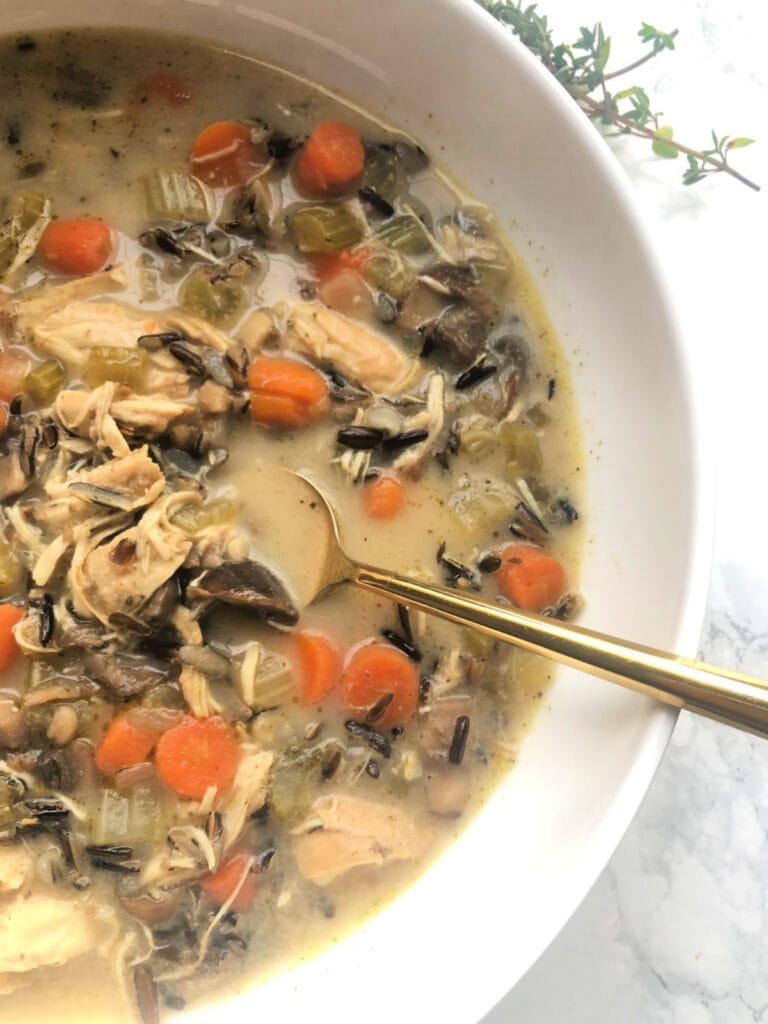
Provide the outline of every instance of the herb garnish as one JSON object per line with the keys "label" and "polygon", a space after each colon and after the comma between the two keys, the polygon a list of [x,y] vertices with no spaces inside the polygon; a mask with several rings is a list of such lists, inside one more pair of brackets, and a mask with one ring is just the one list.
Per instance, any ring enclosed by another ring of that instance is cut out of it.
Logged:
{"label": "herb garnish", "polygon": [[521,0],[476,0],[479,4],[495,18],[510,29],[559,81],[589,118],[605,128],[608,135],[629,135],[650,141],[653,152],[661,158],[676,159],[682,154],[687,158],[682,177],[683,185],[691,185],[713,174],[726,173],[755,191],[761,187],[733,168],[729,162],[731,152],[751,145],[755,140],[745,137],[718,136],[715,130],[711,131],[711,146],[695,149],[676,141],[671,126],[662,122],[662,112],[653,111],[650,98],[643,88],[634,85],[613,93],[607,83],[638,68],[665,50],[674,50],[678,30],[664,32],[645,22],[637,33],[642,43],[650,46],[650,50],[633,62],[616,70],[607,70],[612,42],[599,21],[593,28],[581,27],[579,38],[571,44],[555,43],[546,16],[539,13],[536,3],[524,7]]}

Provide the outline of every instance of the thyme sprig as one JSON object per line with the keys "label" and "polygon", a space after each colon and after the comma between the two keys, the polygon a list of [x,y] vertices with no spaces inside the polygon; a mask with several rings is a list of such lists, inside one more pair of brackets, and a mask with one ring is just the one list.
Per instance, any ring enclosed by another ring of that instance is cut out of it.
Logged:
{"label": "thyme sprig", "polygon": [[524,6],[521,0],[476,0],[484,9],[513,32],[570,94],[587,116],[601,126],[608,135],[629,135],[649,141],[656,156],[666,159],[687,158],[682,177],[683,185],[691,185],[714,174],[725,173],[757,192],[760,186],[736,170],[728,161],[732,152],[753,144],[754,140],[746,137],[711,134],[711,146],[699,149],[688,146],[675,139],[672,127],[662,121],[662,112],[653,110],[650,97],[642,87],[634,85],[613,92],[608,83],[637,69],[666,50],[674,50],[678,30],[664,32],[645,22],[637,33],[641,42],[650,48],[641,57],[614,71],[607,68],[611,50],[611,39],[598,21],[593,28],[581,27],[579,37],[571,44],[555,43],[546,16],[539,13],[536,3]]}

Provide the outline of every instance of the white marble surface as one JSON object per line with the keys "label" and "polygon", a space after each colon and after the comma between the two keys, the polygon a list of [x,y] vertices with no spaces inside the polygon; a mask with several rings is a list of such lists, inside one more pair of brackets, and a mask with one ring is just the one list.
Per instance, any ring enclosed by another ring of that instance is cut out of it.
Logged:
{"label": "white marble surface", "polygon": [[[738,154],[733,163],[765,186],[759,195],[721,176],[687,190],[678,185],[681,161],[663,163],[645,152],[639,141],[620,141],[613,149],[631,178],[678,298],[684,330],[693,344],[710,415],[711,447],[717,475],[714,568],[699,654],[713,662],[737,667],[768,678],[768,431],[768,59],[768,7],[763,0],[628,0],[619,5],[603,0],[541,0],[540,9],[560,32],[600,20],[613,37],[616,59],[635,54],[634,34],[643,20],[665,30],[680,28],[676,52],[662,55],[630,77],[650,90],[682,142],[706,140],[709,130],[758,138],[758,144]],[[768,1021],[768,743],[683,713],[659,771],[634,822],[605,871],[565,929],[517,987],[483,1020],[485,1024],[747,1024]]]}

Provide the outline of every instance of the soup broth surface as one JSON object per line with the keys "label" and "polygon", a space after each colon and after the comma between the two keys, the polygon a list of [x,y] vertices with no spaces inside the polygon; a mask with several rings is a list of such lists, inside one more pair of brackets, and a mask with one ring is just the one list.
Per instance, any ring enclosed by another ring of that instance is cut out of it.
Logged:
{"label": "soup broth surface", "polygon": [[[580,434],[568,371],[530,277],[487,211],[409,138],[295,76],[192,40],[133,31],[78,30],[2,40],[0,303],[4,471],[26,476],[5,490],[0,557],[3,600],[24,615],[14,631],[21,651],[0,680],[0,915],[0,1009],[2,1021],[151,1021],[206,997],[240,990],[338,940],[412,881],[460,833],[502,773],[510,769],[545,693],[550,669],[536,659],[368,594],[342,588],[307,608],[299,600],[303,572],[324,535],[285,495],[261,492],[256,462],[310,472],[338,509],[347,549],[362,561],[562,617],[575,614],[582,503]],[[32,208],[49,222],[101,221],[111,229],[107,266],[81,275],[52,267],[44,233],[11,265]],[[187,723],[217,722],[236,751],[234,775],[191,795],[162,756]],[[363,139],[365,166],[352,182],[309,195],[299,164],[319,124],[342,122]],[[252,167],[224,184],[211,159],[189,162],[202,129],[221,121],[241,126]],[[283,613],[221,593],[220,568],[264,565],[282,587]],[[259,370],[281,359],[300,365],[323,399],[289,401],[292,424],[280,420]],[[540,603],[508,582],[531,551],[561,566],[561,585]],[[162,477],[150,500],[124,496],[132,481],[105,484],[105,470],[131,454]],[[375,647],[391,672],[362,706],[350,698],[356,657]],[[116,720],[150,738],[141,753],[110,761],[104,745]],[[143,556],[137,593],[115,598],[107,584]],[[403,506],[372,514],[370,494],[391,479]],[[116,680],[116,664],[156,670],[156,683]],[[112,273],[119,276],[62,301],[56,290]],[[186,412],[143,409],[146,398],[189,406]],[[61,949],[47,950],[39,934],[57,927]],[[40,922],[26,921],[22,901],[40,901]],[[70,935],[85,920],[90,935],[69,949]],[[163,589],[162,624],[147,610]],[[317,243],[318,224],[329,210],[336,219]],[[163,576],[162,563],[181,548],[180,562]],[[54,923],[57,900],[72,925]],[[307,693],[321,665],[330,676]],[[14,951],[28,943],[23,966]]]}

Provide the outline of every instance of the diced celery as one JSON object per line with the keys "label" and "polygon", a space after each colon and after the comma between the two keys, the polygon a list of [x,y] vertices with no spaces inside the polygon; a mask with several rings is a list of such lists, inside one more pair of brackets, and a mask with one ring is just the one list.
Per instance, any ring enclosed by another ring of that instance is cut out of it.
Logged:
{"label": "diced celery", "polygon": [[281,755],[275,764],[270,777],[270,810],[277,820],[284,821],[291,819],[308,807],[316,794],[318,785],[321,779],[321,771],[324,758],[323,745],[295,753],[286,753]]}
{"label": "diced celery", "polygon": [[163,837],[163,808],[155,790],[147,786],[136,786],[131,791],[123,792],[112,789],[100,789],[100,799],[91,818],[92,840],[98,844],[121,843],[136,844],[155,841]]}
{"label": "diced celery", "polygon": [[128,795],[111,789],[102,789],[100,793],[100,800],[95,813],[92,817],[92,836],[94,841],[100,844],[117,842],[128,839],[130,822],[130,801]]}
{"label": "diced celery", "polygon": [[67,373],[63,365],[57,359],[48,359],[35,367],[28,373],[25,379],[23,390],[36,404],[41,406],[50,404],[66,382]]}
{"label": "diced celery", "polygon": [[238,510],[237,504],[229,499],[223,498],[197,506],[185,506],[171,517],[171,524],[189,535],[194,535],[209,527],[231,522],[236,518]]}
{"label": "diced celery", "polygon": [[148,218],[188,221],[194,223],[207,223],[211,216],[211,204],[207,190],[202,182],[182,168],[170,167],[161,167],[153,170],[142,178]]}
{"label": "diced celery", "polygon": [[11,547],[0,537],[0,593],[6,593],[12,589],[18,578],[20,569]]}
{"label": "diced celery", "polygon": [[182,285],[179,295],[179,304],[187,311],[206,320],[216,326],[226,326],[234,322],[244,311],[246,304],[246,297],[243,287],[236,281],[227,277],[218,280],[209,270],[199,269],[191,274]]}
{"label": "diced celery", "polygon": [[510,422],[504,421],[501,425],[501,440],[508,454],[507,472],[513,477],[523,477],[534,476],[541,471],[543,463],[542,455],[537,436],[531,427],[519,422]]}
{"label": "diced celery", "polygon": [[345,205],[329,204],[305,206],[297,210],[289,217],[289,225],[299,250],[304,253],[332,253],[359,243],[364,235],[364,225]]}
{"label": "diced celery", "polygon": [[93,346],[88,353],[85,375],[87,383],[92,389],[110,381],[125,384],[135,388],[141,384],[146,366],[147,355],[144,349],[138,348],[134,349],[102,346]]}
{"label": "diced celery", "polygon": [[498,427],[495,421],[487,417],[478,415],[462,423],[460,429],[461,451],[474,460],[489,456],[498,446]]}
{"label": "diced celery", "polygon": [[416,269],[402,254],[387,248],[372,252],[363,265],[362,274],[365,280],[373,286],[397,299],[404,297],[414,284],[417,277]]}
{"label": "diced celery", "polygon": [[382,244],[407,253],[418,253],[427,251],[431,248],[430,243],[420,222],[413,215],[405,214],[388,219],[377,231],[375,236]]}

